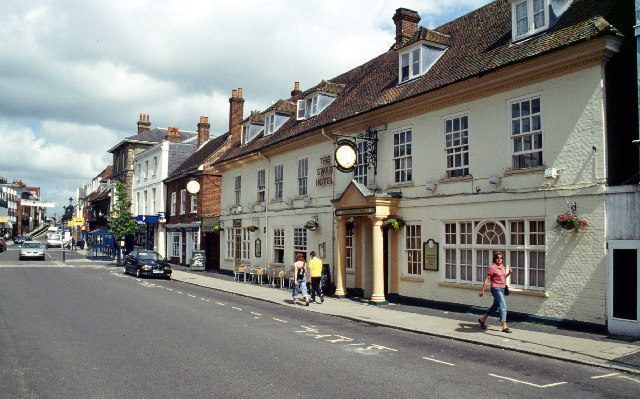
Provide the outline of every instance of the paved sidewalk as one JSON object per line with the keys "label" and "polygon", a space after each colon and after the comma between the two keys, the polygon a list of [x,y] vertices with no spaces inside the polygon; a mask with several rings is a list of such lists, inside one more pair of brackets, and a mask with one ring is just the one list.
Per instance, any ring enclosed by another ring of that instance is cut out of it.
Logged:
{"label": "paved sidewalk", "polygon": [[501,332],[499,325],[490,326],[487,330],[480,329],[477,322],[449,317],[442,317],[395,310],[393,306],[379,307],[346,299],[326,298],[322,305],[313,304],[307,308],[291,304],[291,291],[271,287],[268,283],[263,285],[233,281],[228,277],[204,272],[191,272],[188,268],[176,267],[173,273],[174,280],[279,304],[285,306],[292,306],[313,312],[317,312],[376,325],[494,347],[612,369],[640,374],[640,341],[627,342],[602,335],[591,334],[589,338],[579,337],[563,334],[517,329],[513,329],[513,333],[508,335]]}

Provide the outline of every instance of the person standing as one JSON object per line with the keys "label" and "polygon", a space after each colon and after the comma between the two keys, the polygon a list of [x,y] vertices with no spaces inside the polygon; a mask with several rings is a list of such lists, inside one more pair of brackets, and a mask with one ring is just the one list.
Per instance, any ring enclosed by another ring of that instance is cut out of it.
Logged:
{"label": "person standing", "polygon": [[316,295],[318,295],[322,304],[324,300],[321,290],[322,267],[322,263],[321,259],[317,258],[315,251],[311,251],[310,254],[311,259],[310,260],[309,265],[311,281],[311,300],[315,303]]}
{"label": "person standing", "polygon": [[479,296],[482,297],[487,283],[490,283],[490,287],[493,298],[493,303],[489,309],[478,320],[481,328],[486,330],[486,320],[491,313],[498,311],[502,327],[502,332],[507,333],[513,332],[508,328],[506,320],[507,312],[507,307],[504,292],[506,285],[506,279],[511,273],[511,269],[504,265],[502,252],[498,251],[493,254],[493,264],[489,267],[487,275],[483,283]]}
{"label": "person standing", "polygon": [[294,304],[297,299],[298,291],[301,291],[302,296],[305,300],[305,305],[309,307],[309,298],[307,290],[307,283],[306,274],[307,265],[304,259],[304,255],[301,253],[296,254],[296,260],[294,263],[294,274],[295,282],[293,288],[293,298]]}

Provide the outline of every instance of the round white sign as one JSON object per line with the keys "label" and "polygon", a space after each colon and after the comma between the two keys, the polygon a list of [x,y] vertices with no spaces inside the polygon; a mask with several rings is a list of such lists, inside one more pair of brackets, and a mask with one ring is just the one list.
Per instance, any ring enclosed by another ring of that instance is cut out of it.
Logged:
{"label": "round white sign", "polygon": [[196,180],[191,180],[187,183],[186,187],[187,191],[191,194],[197,194],[200,190],[200,183]]}
{"label": "round white sign", "polygon": [[354,143],[348,140],[342,140],[338,142],[338,146],[335,152],[335,159],[337,164],[337,168],[343,172],[349,172],[353,170],[357,161],[357,151]]}

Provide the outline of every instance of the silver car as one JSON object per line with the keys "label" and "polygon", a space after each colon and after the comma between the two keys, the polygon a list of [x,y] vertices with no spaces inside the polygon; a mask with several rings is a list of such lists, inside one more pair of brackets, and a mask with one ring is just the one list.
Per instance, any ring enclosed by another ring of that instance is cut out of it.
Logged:
{"label": "silver car", "polygon": [[33,258],[43,260],[45,260],[45,253],[43,245],[37,241],[26,241],[20,246],[19,260],[22,260],[26,258]]}

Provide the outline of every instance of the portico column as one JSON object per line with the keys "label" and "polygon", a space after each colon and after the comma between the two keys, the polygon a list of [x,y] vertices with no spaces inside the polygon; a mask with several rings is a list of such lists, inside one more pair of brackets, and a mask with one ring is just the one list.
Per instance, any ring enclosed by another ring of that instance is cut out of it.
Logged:
{"label": "portico column", "polygon": [[372,217],[372,270],[373,282],[371,302],[375,304],[387,304],[384,294],[384,269],[383,265],[384,261],[383,241],[382,218]]}
{"label": "portico column", "polygon": [[337,235],[336,268],[335,283],[336,285],[335,296],[343,299],[346,295],[345,287],[346,283],[346,267],[345,263],[346,255],[346,219],[342,217],[336,217],[337,225]]}

